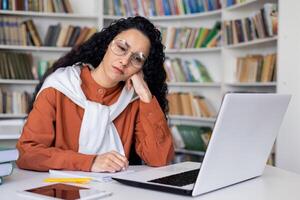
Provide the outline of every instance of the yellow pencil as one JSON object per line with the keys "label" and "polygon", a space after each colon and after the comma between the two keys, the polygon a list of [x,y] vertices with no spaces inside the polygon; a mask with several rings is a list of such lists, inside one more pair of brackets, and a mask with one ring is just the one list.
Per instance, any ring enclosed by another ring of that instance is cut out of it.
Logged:
{"label": "yellow pencil", "polygon": [[65,183],[63,182],[77,183],[84,184],[89,182],[93,179],[89,178],[47,178],[43,180],[45,181],[43,182],[58,182]]}

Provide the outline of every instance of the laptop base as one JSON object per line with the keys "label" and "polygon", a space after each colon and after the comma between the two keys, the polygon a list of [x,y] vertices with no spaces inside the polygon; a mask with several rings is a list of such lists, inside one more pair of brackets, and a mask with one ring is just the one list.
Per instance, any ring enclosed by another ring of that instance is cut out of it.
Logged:
{"label": "laptop base", "polygon": [[188,196],[192,196],[192,190],[181,189],[169,187],[161,185],[157,185],[146,183],[139,182],[117,178],[112,177],[112,179],[117,181],[123,184],[132,186],[142,188],[149,189],[157,191],[167,192],[169,193],[183,195]]}

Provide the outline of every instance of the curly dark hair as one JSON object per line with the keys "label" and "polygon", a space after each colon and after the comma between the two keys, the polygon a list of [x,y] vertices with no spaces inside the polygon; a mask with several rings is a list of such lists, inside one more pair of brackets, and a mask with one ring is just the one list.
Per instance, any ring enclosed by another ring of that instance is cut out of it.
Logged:
{"label": "curly dark hair", "polygon": [[36,86],[32,101],[29,106],[29,111],[32,110],[35,98],[46,78],[52,73],[59,68],[70,66],[78,62],[88,63],[95,67],[98,67],[103,58],[110,43],[114,38],[117,35],[123,31],[130,29],[137,29],[150,39],[151,45],[150,53],[142,69],[144,76],[144,78],[151,92],[157,99],[165,115],[168,111],[168,102],[166,98],[168,90],[166,82],[166,73],[163,66],[165,55],[163,51],[164,47],[161,41],[161,32],[147,19],[140,16],[136,16],[134,17],[122,18],[111,23],[108,27],[104,28],[99,32],[94,34],[92,37],[82,44],[77,46],[74,46],[71,51],[57,60],[52,67],[48,69],[37,86]]}

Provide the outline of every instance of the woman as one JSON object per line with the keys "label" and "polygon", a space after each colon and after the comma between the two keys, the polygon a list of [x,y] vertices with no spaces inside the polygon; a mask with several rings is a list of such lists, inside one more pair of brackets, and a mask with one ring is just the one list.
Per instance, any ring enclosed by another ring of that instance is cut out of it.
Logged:
{"label": "woman", "polygon": [[98,172],[116,172],[127,168],[130,151],[132,146],[141,159],[150,166],[157,166],[166,165],[172,158],[174,153],[171,134],[167,125],[165,114],[168,108],[166,99],[167,87],[165,82],[166,74],[163,68],[164,55],[160,32],[147,19],[138,16],[130,18],[118,20],[94,35],[85,43],[72,49],[69,53],[61,58],[47,71],[35,92],[35,101],[30,112],[21,137],[16,145],[21,155],[16,163],[20,168],[41,171],[47,171],[53,169],[76,170]]}

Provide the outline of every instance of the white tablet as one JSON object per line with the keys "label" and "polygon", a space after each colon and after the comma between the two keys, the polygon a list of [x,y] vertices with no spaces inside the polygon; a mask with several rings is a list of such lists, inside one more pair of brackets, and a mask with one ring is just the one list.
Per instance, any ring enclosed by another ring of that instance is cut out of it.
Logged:
{"label": "white tablet", "polygon": [[67,184],[57,183],[58,184],[53,184],[45,186],[30,189],[18,192],[18,194],[31,199],[57,199],[78,200],[76,199],[85,200],[98,199],[102,197],[108,196],[112,194],[111,192],[89,188]]}

